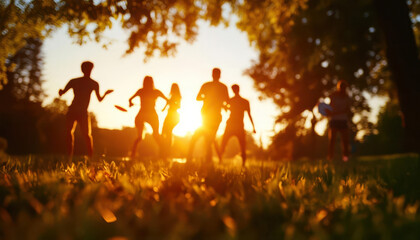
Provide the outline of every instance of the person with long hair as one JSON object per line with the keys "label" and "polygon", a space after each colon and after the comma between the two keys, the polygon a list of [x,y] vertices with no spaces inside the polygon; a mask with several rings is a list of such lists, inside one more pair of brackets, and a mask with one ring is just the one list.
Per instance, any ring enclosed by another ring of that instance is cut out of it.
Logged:
{"label": "person with long hair", "polygon": [[131,155],[132,159],[136,156],[136,152],[137,146],[142,140],[143,131],[144,127],[144,123],[149,123],[153,130],[153,137],[161,148],[161,142],[159,132],[159,121],[158,116],[156,112],[155,107],[156,100],[160,97],[168,101],[165,95],[160,91],[154,88],[154,84],[152,76],[146,76],[143,81],[143,88],[139,89],[129,100],[129,106],[132,107],[133,105],[132,100],[136,97],[140,97],[140,109],[135,119],[135,125],[138,132],[138,136],[135,141],[132,148]]}
{"label": "person with long hair", "polygon": [[180,109],[181,100],[181,96],[178,84],[174,83],[173,83],[171,87],[170,94],[170,98],[165,106],[162,110],[163,111],[169,106],[167,115],[164,121],[162,131],[162,138],[164,146],[165,158],[170,152],[170,151],[172,144],[172,132],[175,126],[179,123],[180,119],[180,118],[178,111],[179,107]]}

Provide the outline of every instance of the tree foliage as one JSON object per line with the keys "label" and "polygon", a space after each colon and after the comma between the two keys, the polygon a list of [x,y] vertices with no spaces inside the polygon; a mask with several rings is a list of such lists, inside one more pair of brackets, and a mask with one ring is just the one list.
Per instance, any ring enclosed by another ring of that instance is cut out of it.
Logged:
{"label": "tree foliage", "polygon": [[[255,86],[266,96],[273,99],[280,109],[279,122],[296,125],[298,129],[303,127],[305,121],[301,121],[305,110],[312,111],[320,99],[328,97],[338,81],[342,79],[347,80],[350,85],[350,93],[353,100],[353,112],[361,113],[365,110],[369,110],[366,100],[366,93],[377,94],[387,90],[386,76],[387,74],[382,41],[379,35],[376,21],[371,1],[330,0],[316,1],[279,1],[265,0],[263,1],[244,1],[243,5],[237,8],[237,12],[240,17],[238,27],[247,33],[250,41],[256,46],[260,53],[259,58],[247,72],[255,81]],[[366,118],[362,118],[358,125],[358,129],[367,128]],[[313,113],[305,116],[312,119]]]}
{"label": "tree foliage", "polygon": [[157,50],[163,56],[174,54],[180,38],[190,42],[194,40],[198,31],[198,19],[204,19],[214,25],[219,24],[222,20],[222,6],[224,1],[167,0],[150,0],[146,1],[130,0],[104,0],[100,1],[86,0],[49,0],[37,1],[10,0],[0,2],[0,43],[1,47],[0,52],[0,85],[4,85],[6,81],[5,74],[7,70],[6,65],[6,59],[13,55],[26,44],[27,38],[44,38],[53,30],[66,24],[69,35],[75,38],[76,42],[80,44],[90,40],[100,41],[103,33],[107,29],[111,28],[114,23],[120,24],[124,30],[129,32],[127,53],[131,53],[135,48],[142,47],[146,57],[153,56]]}
{"label": "tree foliage", "polygon": [[361,144],[359,144],[358,149],[359,154],[367,155],[388,154],[392,154],[404,152],[403,143],[404,137],[404,133],[402,125],[402,120],[399,107],[397,101],[390,101],[382,108],[378,116],[378,121],[375,126],[374,131],[370,133],[365,135]]}
{"label": "tree foliage", "polygon": [[14,65],[8,64],[7,60],[14,55],[27,44],[30,39],[41,39],[49,34],[53,26],[57,26],[60,25],[59,16],[56,11],[55,5],[53,0],[37,1],[9,0],[5,0],[0,2],[0,46],[2,46],[0,49],[0,91],[7,82],[6,73],[12,71]]}
{"label": "tree foliage", "polygon": [[13,56],[8,58],[6,62],[6,68],[11,70],[7,71],[7,79],[8,83],[0,93],[0,98],[5,102],[11,103],[17,100],[22,100],[40,102],[44,96],[42,86],[42,55],[41,53],[42,41],[38,39],[30,39],[26,40],[27,44],[18,51]]}

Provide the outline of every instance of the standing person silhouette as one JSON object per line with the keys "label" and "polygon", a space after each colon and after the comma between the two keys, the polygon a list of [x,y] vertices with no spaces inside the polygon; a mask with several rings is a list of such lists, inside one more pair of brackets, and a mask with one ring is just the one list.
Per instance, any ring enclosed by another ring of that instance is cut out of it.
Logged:
{"label": "standing person silhouette", "polygon": [[240,87],[236,83],[231,87],[234,93],[234,97],[230,98],[227,103],[228,108],[230,111],[230,115],[226,125],[225,131],[222,140],[220,151],[222,157],[228,141],[231,137],[237,136],[240,146],[242,159],[242,165],[245,166],[246,158],[246,138],[243,119],[244,119],[244,113],[247,112],[253,127],[253,132],[256,133],[254,123],[250,111],[250,106],[249,101],[241,97],[239,93]]}
{"label": "standing person silhouette", "polygon": [[196,101],[203,101],[203,106],[201,110],[202,118],[202,127],[195,131],[190,142],[187,159],[191,160],[195,144],[199,137],[204,136],[205,138],[205,147],[206,161],[211,161],[212,155],[211,146],[213,142],[219,155],[216,143],[215,145],[215,137],[220,123],[222,119],[221,112],[222,107],[225,106],[229,98],[227,87],[219,81],[221,76],[221,72],[219,68],[213,68],[212,75],[213,81],[203,84],[197,96]]}
{"label": "standing person silhouette", "polygon": [[153,135],[160,148],[161,146],[161,142],[159,132],[159,121],[158,116],[155,109],[155,104],[158,97],[160,97],[168,101],[162,92],[154,88],[153,78],[149,76],[146,76],[143,81],[143,88],[139,89],[129,100],[129,106],[132,107],[133,105],[132,100],[136,97],[140,97],[140,109],[135,119],[135,125],[138,131],[138,136],[135,141],[132,148],[131,157],[134,158],[136,154],[137,145],[141,142],[144,127],[144,123],[149,123],[153,130]]}
{"label": "standing person silhouette", "polygon": [[167,115],[164,121],[162,131],[162,136],[164,144],[165,156],[166,157],[170,152],[170,151],[172,144],[172,132],[175,126],[179,123],[180,119],[180,118],[178,111],[179,107],[180,109],[181,100],[181,96],[178,84],[175,83],[171,85],[170,98],[165,106],[162,110],[163,111],[165,110],[167,106],[169,106]]}
{"label": "standing person silhouette", "polygon": [[84,75],[81,77],[70,80],[64,88],[59,90],[59,95],[61,96],[71,89],[73,89],[74,97],[72,102],[68,109],[66,117],[66,143],[69,156],[72,158],[74,150],[74,132],[76,127],[76,123],[80,125],[83,137],[85,138],[89,157],[92,157],[93,153],[93,143],[91,133],[91,124],[88,112],[88,108],[92,91],[94,91],[99,102],[100,102],[104,99],[106,95],[110,94],[114,90],[107,90],[102,97],[100,95],[99,88],[99,84],[90,77],[94,64],[88,61],[86,61],[81,64],[81,69]]}
{"label": "standing person silhouette", "polygon": [[349,156],[349,131],[348,120],[351,112],[350,110],[351,102],[349,97],[346,91],[348,85],[346,81],[342,80],[337,83],[337,90],[331,96],[331,101],[330,105],[333,110],[327,110],[327,115],[329,118],[329,125],[328,136],[329,140],[328,151],[328,159],[330,162],[333,158],[337,133],[340,133],[341,137],[342,151],[342,160],[347,163]]}

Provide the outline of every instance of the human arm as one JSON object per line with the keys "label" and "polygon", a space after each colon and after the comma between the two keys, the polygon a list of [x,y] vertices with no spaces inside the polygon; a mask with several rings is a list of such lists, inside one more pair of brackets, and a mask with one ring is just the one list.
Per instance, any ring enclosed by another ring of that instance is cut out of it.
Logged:
{"label": "human arm", "polygon": [[256,133],[256,131],[252,116],[251,115],[249,101],[248,103],[247,110],[246,110],[248,114],[250,120],[253,128],[253,133]]}
{"label": "human arm", "polygon": [[73,84],[72,80],[70,80],[67,84],[64,89],[59,89],[59,95],[60,97],[64,94],[70,89],[74,86],[72,86]]}
{"label": "human arm", "polygon": [[97,83],[95,83],[94,90],[97,98],[100,103],[106,96],[107,95],[113,92],[113,90],[111,89],[107,90],[102,97],[100,94],[99,88],[99,84]]}
{"label": "human arm", "polygon": [[169,101],[167,101],[167,102],[162,110],[161,109],[162,112],[165,111],[165,110],[169,104]]}
{"label": "human arm", "polygon": [[226,112],[230,107],[230,100],[228,91],[226,86],[225,86],[222,96],[223,101],[222,103],[222,107]]}
{"label": "human arm", "polygon": [[135,104],[132,103],[132,101],[135,97],[140,96],[140,90],[141,92],[140,88],[129,100],[129,107],[131,107]]}
{"label": "human arm", "polygon": [[200,89],[200,90],[196,98],[197,101],[203,101],[205,97],[205,85],[203,85]]}
{"label": "human arm", "polygon": [[169,100],[161,91],[157,90],[156,89],[157,95],[157,96],[162,98],[165,99],[168,104]]}

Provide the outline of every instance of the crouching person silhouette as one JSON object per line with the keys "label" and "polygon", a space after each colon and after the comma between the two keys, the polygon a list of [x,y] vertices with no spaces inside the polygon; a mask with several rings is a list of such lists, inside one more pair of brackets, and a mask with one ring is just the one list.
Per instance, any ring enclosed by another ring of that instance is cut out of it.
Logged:
{"label": "crouching person silhouette", "polygon": [[105,96],[113,92],[113,90],[107,90],[102,97],[99,91],[99,84],[94,80],[90,78],[91,72],[94,65],[92,62],[87,61],[82,63],[81,68],[84,76],[73,79],[68,82],[64,89],[59,89],[59,95],[61,96],[71,89],[73,89],[74,97],[66,116],[66,141],[68,154],[71,159],[74,151],[74,132],[76,127],[76,123],[79,124],[82,134],[85,139],[89,157],[91,158],[93,154],[93,143],[91,133],[91,124],[88,112],[88,108],[90,101],[91,93],[94,91],[99,102],[103,100]]}
{"label": "crouching person silhouette", "polygon": [[240,87],[235,84],[231,87],[234,93],[234,97],[230,98],[228,102],[227,106],[230,111],[230,115],[226,125],[225,131],[222,140],[220,151],[222,157],[229,139],[236,136],[239,142],[241,151],[242,160],[242,165],[245,166],[246,158],[246,136],[245,132],[243,118],[244,120],[244,113],[247,112],[253,127],[253,132],[256,133],[255,128],[253,120],[250,111],[250,106],[249,101],[241,97],[239,93]]}

